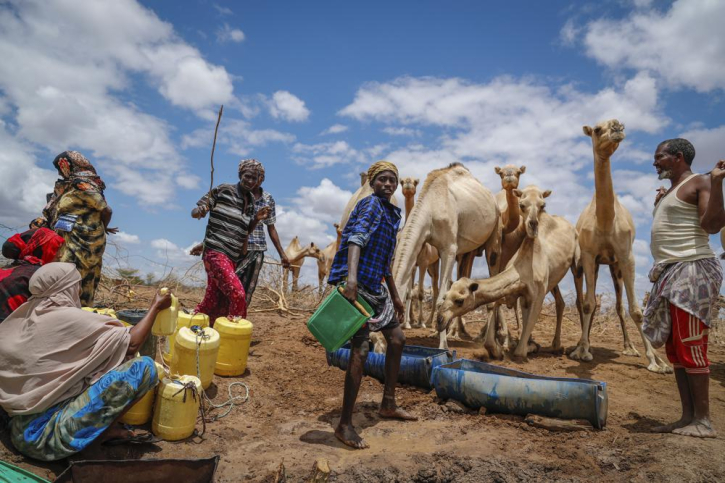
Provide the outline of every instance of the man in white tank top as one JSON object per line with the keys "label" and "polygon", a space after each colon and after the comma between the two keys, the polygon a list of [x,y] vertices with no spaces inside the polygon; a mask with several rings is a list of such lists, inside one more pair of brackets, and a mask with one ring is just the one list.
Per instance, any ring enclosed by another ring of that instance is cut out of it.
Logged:
{"label": "man in white tank top", "polygon": [[682,416],[677,422],[654,428],[654,432],[664,432],[697,437],[716,437],[716,432],[711,425],[709,411],[709,362],[707,358],[708,331],[723,278],[722,266],[708,243],[709,235],[719,232],[725,225],[722,186],[725,175],[725,161],[720,160],[709,174],[701,175],[692,173],[691,166],[695,156],[695,148],[686,139],[670,139],[659,144],[654,156],[654,164],[660,179],[669,179],[672,185],[668,190],[661,186],[656,195],[651,236],[651,250],[655,263],[649,275],[654,284],[644,315],[643,331],[654,347],[665,345],[668,358],[673,365],[682,406]]}

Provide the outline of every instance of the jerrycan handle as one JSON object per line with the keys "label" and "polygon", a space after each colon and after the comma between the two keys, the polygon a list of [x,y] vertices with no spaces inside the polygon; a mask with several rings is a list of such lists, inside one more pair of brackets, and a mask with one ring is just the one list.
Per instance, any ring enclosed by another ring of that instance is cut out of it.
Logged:
{"label": "jerrycan handle", "polygon": [[[367,317],[371,317],[371,316],[367,311],[358,301],[351,302],[363,315]],[[338,286],[338,290],[341,295],[343,294],[343,288]]]}

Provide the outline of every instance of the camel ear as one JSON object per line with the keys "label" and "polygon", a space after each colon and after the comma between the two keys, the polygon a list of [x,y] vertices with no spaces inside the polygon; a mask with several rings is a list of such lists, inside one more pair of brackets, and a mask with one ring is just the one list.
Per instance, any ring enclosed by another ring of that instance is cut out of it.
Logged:
{"label": "camel ear", "polygon": [[520,198],[523,194],[521,190],[517,189],[514,189],[513,192],[515,195],[516,196]]}
{"label": "camel ear", "polygon": [[523,165],[519,168],[519,174],[521,174],[525,173],[526,169],[526,167],[527,166]]}
{"label": "camel ear", "polygon": [[335,229],[339,229],[340,227],[340,225],[336,223],[333,224],[333,225]]}
{"label": "camel ear", "polygon": [[496,174],[499,174],[499,176],[501,172],[501,168],[498,166],[497,165],[494,169]]}
{"label": "camel ear", "polygon": [[413,181],[414,186],[417,186],[419,183],[419,179],[417,178],[416,177]]}
{"label": "camel ear", "polygon": [[547,190],[545,191],[544,191],[542,195],[544,199],[545,198],[546,198],[551,195],[552,191],[551,190]]}
{"label": "camel ear", "polygon": [[312,241],[310,245],[313,249],[315,246],[314,241],[313,243]]}
{"label": "camel ear", "polygon": [[479,288],[479,284],[475,282],[472,282],[469,286],[469,288],[470,292],[474,292]]}
{"label": "camel ear", "polygon": [[583,126],[583,133],[588,136],[591,137],[593,131],[591,127],[587,126]]}

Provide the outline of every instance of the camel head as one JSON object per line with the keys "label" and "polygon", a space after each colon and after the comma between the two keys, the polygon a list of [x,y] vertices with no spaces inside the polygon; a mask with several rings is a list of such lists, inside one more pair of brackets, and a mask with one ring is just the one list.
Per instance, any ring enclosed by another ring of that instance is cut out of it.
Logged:
{"label": "camel head", "polygon": [[334,223],[333,225],[336,231],[336,234],[338,237],[342,235],[342,230],[339,224],[338,223]]}
{"label": "camel head", "polygon": [[514,193],[519,199],[519,206],[521,210],[527,237],[534,238],[538,237],[539,216],[544,210],[547,203],[543,200],[551,194],[551,190],[542,191],[541,189],[535,186],[528,186],[522,190],[515,189]]}
{"label": "camel head", "polygon": [[473,279],[462,277],[454,283],[445,295],[443,302],[437,308],[437,326],[438,333],[448,329],[451,321],[456,317],[461,316],[475,309],[475,292],[479,289],[479,284]]}
{"label": "camel head", "polygon": [[402,191],[403,195],[407,198],[414,196],[416,192],[416,188],[419,183],[419,179],[417,178],[406,177],[400,180],[400,184]]}
{"label": "camel head", "polygon": [[311,242],[309,247],[307,247],[308,256],[315,258],[319,260],[324,260],[324,255],[322,251],[312,242]]}
{"label": "camel head", "polygon": [[518,189],[520,175],[524,173],[526,169],[526,166],[517,167],[511,164],[508,164],[502,168],[497,166],[495,168],[495,172],[501,177],[502,189],[507,190]]}
{"label": "camel head", "polygon": [[583,130],[584,134],[592,138],[592,143],[594,151],[604,156],[608,159],[617,149],[621,141],[625,139],[624,124],[615,119],[599,122],[594,128],[587,126],[583,126]]}
{"label": "camel head", "polygon": [[367,172],[361,172],[359,173],[360,177],[361,186],[365,186],[367,182],[368,178],[368,176]]}

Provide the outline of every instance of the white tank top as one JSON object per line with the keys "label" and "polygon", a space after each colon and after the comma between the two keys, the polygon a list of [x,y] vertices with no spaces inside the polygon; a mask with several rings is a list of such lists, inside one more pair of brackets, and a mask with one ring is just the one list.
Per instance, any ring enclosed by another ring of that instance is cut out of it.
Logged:
{"label": "white tank top", "polygon": [[659,201],[653,212],[653,218],[650,247],[655,264],[691,261],[707,258],[716,257],[709,244],[709,235],[701,228],[699,215],[697,206],[680,200],[677,195],[681,187],[698,174],[692,174]]}

